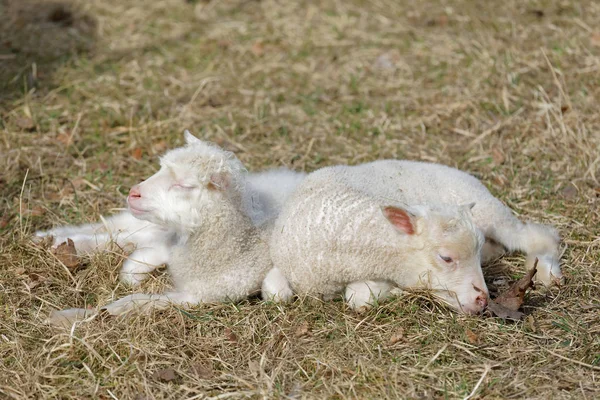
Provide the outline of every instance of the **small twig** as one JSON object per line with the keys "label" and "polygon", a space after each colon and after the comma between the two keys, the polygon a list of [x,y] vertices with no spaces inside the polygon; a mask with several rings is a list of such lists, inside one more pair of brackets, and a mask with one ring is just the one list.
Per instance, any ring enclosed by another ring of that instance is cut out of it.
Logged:
{"label": "small twig", "polygon": [[474,396],[480,386],[488,373],[489,373],[490,369],[491,368],[487,365],[486,364],[485,369],[482,375],[478,381],[470,394],[463,399],[466,400],[467,400]]}
{"label": "small twig", "polygon": [[424,370],[428,368],[446,349],[448,346],[448,344],[445,344],[433,357],[432,359],[428,361],[428,362],[423,369]]}
{"label": "small twig", "polygon": [[598,366],[594,366],[594,365],[571,359],[554,352],[554,351],[548,349],[544,349],[548,352],[553,355],[566,361],[569,361],[578,365],[593,369],[593,370],[600,371],[600,367]]}

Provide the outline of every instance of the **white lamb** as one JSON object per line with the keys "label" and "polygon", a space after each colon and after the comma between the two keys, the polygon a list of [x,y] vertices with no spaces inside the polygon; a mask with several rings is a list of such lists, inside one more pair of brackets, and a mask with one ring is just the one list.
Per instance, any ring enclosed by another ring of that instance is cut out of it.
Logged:
{"label": "white lamb", "polygon": [[[158,227],[165,227],[170,236],[167,244],[158,244],[168,250],[168,269],[174,282],[173,290],[164,294],[134,294],[102,307],[113,315],[120,315],[136,309],[164,308],[170,303],[188,306],[203,302],[238,301],[259,290],[265,275],[272,266],[268,249],[267,221],[281,206],[281,200],[302,176],[285,171],[273,171],[260,175],[256,181],[256,187],[262,188],[265,192],[255,192],[252,186],[248,184],[243,166],[233,154],[201,141],[186,132],[187,146],[169,151],[161,159],[161,169],[151,177],[131,189],[128,199],[129,210],[135,218],[151,223],[149,232],[165,235]],[[74,319],[90,314],[87,310],[71,309],[53,313],[48,322],[64,325]],[[269,178],[278,178],[285,183],[267,192]],[[118,216],[119,221],[126,221],[126,215]],[[253,220],[261,224],[264,228],[258,228]],[[129,238],[137,233],[129,231]],[[167,236],[159,236],[157,240],[162,240]]]}
{"label": "white lamb", "polygon": [[[70,238],[74,243],[78,254],[85,254],[106,250],[112,242],[123,248],[135,250],[124,261],[120,274],[120,281],[135,287],[147,278],[148,274],[163,264],[168,264],[172,247],[181,240],[182,232],[186,232],[191,216],[185,214],[186,204],[179,204],[165,201],[156,208],[165,212],[164,218],[157,214],[152,220],[137,214],[133,208],[107,218],[102,218],[101,222],[76,226],[64,226],[45,231],[35,232],[38,238],[53,236],[53,247],[56,247]],[[255,226],[260,227],[272,220],[278,215],[286,199],[306,175],[283,168],[256,173],[246,174],[245,187],[241,192],[244,211],[251,219]],[[184,136],[188,145],[198,144],[199,140],[186,131]],[[172,214],[179,211],[171,207],[184,207],[180,218],[172,218]],[[135,198],[139,193],[139,186],[134,186],[128,199]]]}
{"label": "white lamb", "polygon": [[351,306],[357,308],[386,297],[394,286],[402,288],[428,288],[454,307],[468,313],[477,313],[486,306],[488,293],[481,270],[481,260],[487,261],[505,248],[510,251],[524,251],[528,256],[528,264],[539,258],[537,278],[544,284],[548,285],[562,278],[559,261],[557,233],[550,227],[531,223],[523,224],[475,178],[459,170],[436,164],[406,161],[384,160],[357,166],[339,166],[324,168],[308,175],[288,200],[274,226],[270,247],[274,269],[270,271],[263,285],[263,298],[287,302],[294,292],[302,294],[318,294],[327,298],[343,291]]}

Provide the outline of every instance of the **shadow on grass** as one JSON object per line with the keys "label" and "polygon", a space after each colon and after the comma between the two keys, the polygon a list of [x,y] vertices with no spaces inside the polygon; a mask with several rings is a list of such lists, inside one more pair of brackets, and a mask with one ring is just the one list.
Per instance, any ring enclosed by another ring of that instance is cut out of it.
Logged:
{"label": "shadow on grass", "polygon": [[71,1],[24,0],[0,0],[0,108],[11,100],[18,98],[32,89],[44,89],[51,85],[51,77],[58,67],[74,57],[92,51],[96,40],[96,30],[97,24],[95,18],[85,13]]}

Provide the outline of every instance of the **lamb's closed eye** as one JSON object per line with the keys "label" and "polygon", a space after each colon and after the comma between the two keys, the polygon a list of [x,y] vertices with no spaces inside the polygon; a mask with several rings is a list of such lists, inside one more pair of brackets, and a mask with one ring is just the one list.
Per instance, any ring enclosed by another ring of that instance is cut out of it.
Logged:
{"label": "lamb's closed eye", "polygon": [[185,190],[191,190],[197,188],[197,187],[198,186],[189,184],[181,183],[176,183],[171,186],[172,189]]}

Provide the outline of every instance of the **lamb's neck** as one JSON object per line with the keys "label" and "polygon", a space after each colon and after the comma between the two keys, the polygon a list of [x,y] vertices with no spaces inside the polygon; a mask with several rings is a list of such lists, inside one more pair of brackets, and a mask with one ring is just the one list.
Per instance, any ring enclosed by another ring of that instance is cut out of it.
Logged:
{"label": "lamb's neck", "polygon": [[205,216],[200,225],[188,232],[188,242],[192,241],[194,246],[211,247],[233,246],[238,244],[244,239],[248,237],[253,227],[249,217],[244,215],[235,205],[225,202],[210,210],[205,210]]}

